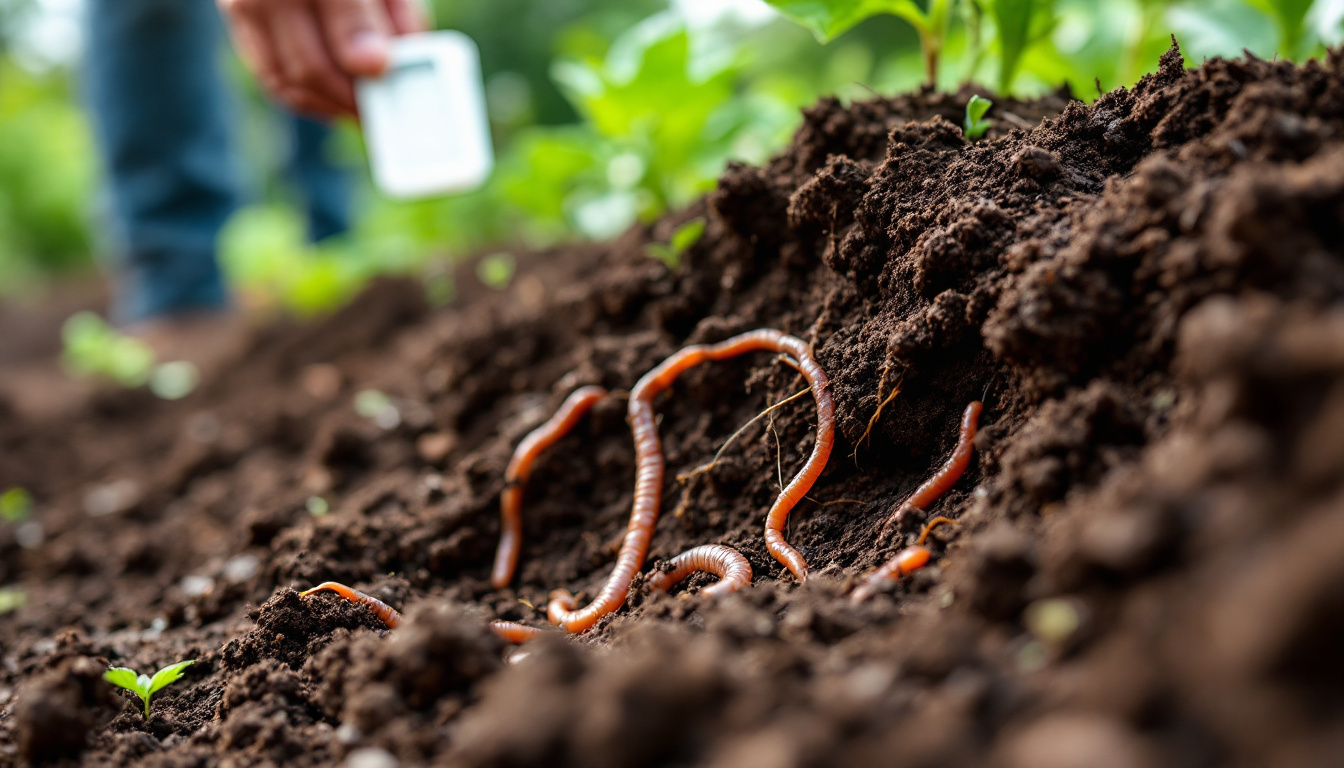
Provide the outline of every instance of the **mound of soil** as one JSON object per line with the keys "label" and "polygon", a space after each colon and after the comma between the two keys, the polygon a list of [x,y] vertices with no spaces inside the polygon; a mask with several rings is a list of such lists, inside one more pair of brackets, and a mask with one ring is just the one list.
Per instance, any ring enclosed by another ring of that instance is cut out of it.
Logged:
{"label": "mound of soil", "polygon": [[[991,138],[968,144],[955,126],[968,93],[816,105],[786,152],[763,168],[731,166],[706,201],[611,243],[527,254],[507,291],[490,292],[462,272],[457,303],[431,311],[416,284],[384,281],[332,319],[260,332],[246,360],[184,402],[163,405],[136,393],[104,394],[74,416],[38,422],[0,406],[0,487],[26,486],[39,502],[32,521],[0,527],[0,583],[25,590],[27,605],[0,618],[0,763],[55,760],[93,765],[610,766],[1292,766],[1337,764],[1344,751],[1344,208],[1344,57],[1306,64],[1219,59],[1187,71],[1173,48],[1157,73],[1088,106],[1056,97],[1028,105],[1001,103]],[[707,576],[654,596],[637,581],[626,607],[582,637],[550,634],[512,651],[484,628],[492,616],[544,626],[540,607],[557,587],[593,596],[610,570],[632,503],[633,452],[620,398],[608,399],[537,463],[525,501],[525,546],[513,588],[488,586],[504,467],[515,445],[580,384],[623,390],[677,348],[773,326],[808,340],[833,383],[839,439],[826,472],[791,517],[788,537],[810,561],[813,577],[801,587],[764,549],[763,513],[813,447],[815,408],[801,397],[749,427],[711,471],[678,483],[756,415],[800,389],[795,371],[762,354],[692,369],[657,403],[669,472],[651,565],[703,542],[731,544],[751,561],[756,585],[717,601],[699,595]],[[948,457],[964,406],[985,400],[972,469],[926,513],[955,518],[931,537],[936,562],[861,605],[845,595],[861,575],[909,543],[920,520],[881,537],[887,516]],[[95,674],[107,663],[148,670],[196,657],[184,680],[156,695],[151,720]],[[389,634],[363,609],[326,594],[301,600],[293,590],[331,579],[351,583],[406,611],[406,624]],[[706,234],[672,270],[645,252],[692,216],[706,219]]]}

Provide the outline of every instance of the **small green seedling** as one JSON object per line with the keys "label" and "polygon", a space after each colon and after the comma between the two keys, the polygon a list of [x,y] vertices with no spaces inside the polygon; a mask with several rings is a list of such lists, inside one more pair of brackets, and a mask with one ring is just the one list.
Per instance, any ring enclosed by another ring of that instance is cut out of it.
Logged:
{"label": "small green seedling", "polygon": [[963,130],[965,138],[972,141],[981,138],[991,125],[991,121],[982,118],[994,102],[974,94],[967,104],[963,126]]}
{"label": "small green seedling", "polygon": [[704,218],[696,217],[679,226],[672,234],[667,243],[650,243],[646,245],[646,255],[661,260],[671,269],[675,269],[680,265],[682,256],[687,250],[698,242],[703,235],[706,227],[706,222]]}
{"label": "small green seedling", "polygon": [[516,270],[516,263],[511,253],[504,252],[484,256],[477,264],[477,275],[481,282],[492,289],[501,290],[508,286]]}
{"label": "small green seedling", "polygon": [[144,703],[144,713],[147,721],[150,716],[150,702],[153,694],[182,677],[186,667],[192,665],[196,660],[187,660],[170,665],[157,671],[152,678],[143,674],[138,674],[130,668],[114,667],[104,673],[104,679],[116,686],[129,690],[138,695]]}
{"label": "small green seedling", "polygon": [[0,496],[0,518],[7,522],[17,524],[25,521],[31,514],[33,506],[32,496],[27,490],[21,487],[15,487],[7,490]]}

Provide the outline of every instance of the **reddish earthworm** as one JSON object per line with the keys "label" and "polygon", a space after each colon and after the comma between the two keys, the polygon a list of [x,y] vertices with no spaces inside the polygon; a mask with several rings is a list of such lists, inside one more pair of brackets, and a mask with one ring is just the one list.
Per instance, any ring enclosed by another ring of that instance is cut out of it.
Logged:
{"label": "reddish earthworm", "polygon": [[898,523],[910,508],[925,509],[945,493],[957,482],[968,466],[974,449],[973,442],[977,430],[978,420],[984,404],[977,400],[970,403],[966,408],[962,418],[957,445],[948,459],[936,473],[917,488],[915,492],[894,512],[881,529],[880,536],[884,536],[891,525]]}
{"label": "reddish earthworm", "polygon": [[939,524],[954,524],[952,520],[946,517],[939,516],[930,521],[924,528],[916,544],[903,549],[871,574],[852,594],[851,599],[855,602],[862,602],[888,583],[927,565],[931,558],[931,553],[924,545],[930,531]]}
{"label": "reddish earthworm", "polygon": [[631,392],[628,413],[636,445],[636,485],[630,521],[614,569],[593,602],[577,611],[574,597],[562,591],[555,595],[548,607],[549,620],[573,632],[582,632],[624,604],[631,581],[644,562],[659,513],[665,465],[653,410],[653,398],[671,385],[681,373],[708,360],[722,360],[752,351],[767,350],[792,355],[815,397],[818,410],[817,436],[811,456],[789,485],[783,489],[767,515],[765,537],[768,551],[801,581],[807,577],[807,564],[801,554],[784,540],[783,531],[789,512],[813,485],[827,463],[834,439],[834,408],[827,377],[812,356],[805,341],[776,330],[762,329],[747,332],[713,345],[694,345],[683,348],[644,375]]}
{"label": "reddish earthworm", "polygon": [[[489,628],[498,636],[511,644],[520,644],[532,639],[548,631],[546,630],[509,621],[496,620],[489,623]],[[548,630],[553,632],[556,630]]]}
{"label": "reddish earthworm", "polygon": [[[300,593],[300,597],[306,597],[318,591],[326,590],[331,591],[348,600],[370,607],[375,614],[390,629],[395,629],[400,625],[402,618],[400,613],[376,598],[336,582],[326,582]],[[541,629],[512,622],[495,620],[489,624],[489,628],[498,636],[508,642],[516,644],[529,640],[546,631]]]}
{"label": "reddish earthworm", "polygon": [[718,596],[734,592],[751,583],[752,570],[746,558],[734,549],[723,545],[711,544],[694,547],[670,560],[671,567],[668,571],[651,573],[647,582],[653,591],[666,591],[697,570],[718,575],[721,579],[701,592],[706,595]]}
{"label": "reddish earthworm", "polygon": [[371,596],[336,582],[325,582],[315,587],[299,593],[301,597],[306,597],[316,592],[324,590],[332,591],[348,600],[368,606],[379,619],[383,621],[388,628],[393,629],[399,626],[402,618],[400,613],[385,603]]}
{"label": "reddish earthworm", "polygon": [[524,489],[537,456],[567,434],[584,414],[607,395],[607,390],[598,386],[584,386],[571,393],[551,418],[528,434],[517,447],[505,472],[505,486],[501,494],[501,533],[491,577],[491,584],[496,589],[502,589],[509,584],[515,571],[521,546],[522,526],[521,511]]}

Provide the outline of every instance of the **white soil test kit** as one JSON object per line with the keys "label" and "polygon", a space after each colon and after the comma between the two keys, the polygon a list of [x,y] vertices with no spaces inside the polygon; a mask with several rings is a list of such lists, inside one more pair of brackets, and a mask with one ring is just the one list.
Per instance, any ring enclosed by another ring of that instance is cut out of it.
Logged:
{"label": "white soil test kit", "polygon": [[494,164],[477,48],[472,39],[458,32],[442,31],[395,38],[392,43],[390,64],[385,75],[377,79],[362,79],[357,82],[357,96],[375,183],[384,193],[396,198],[419,198],[474,189],[485,180]]}

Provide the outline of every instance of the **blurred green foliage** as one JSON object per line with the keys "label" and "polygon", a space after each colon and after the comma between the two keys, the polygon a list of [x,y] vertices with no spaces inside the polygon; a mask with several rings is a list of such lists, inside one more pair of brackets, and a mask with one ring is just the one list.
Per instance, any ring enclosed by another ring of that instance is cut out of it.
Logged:
{"label": "blurred green foliage", "polygon": [[[934,62],[937,87],[952,89],[969,80],[1024,96],[1069,84],[1076,95],[1089,99],[1152,70],[1175,33],[1191,65],[1213,55],[1316,56],[1340,37],[1344,5],[1334,0],[845,0],[769,0],[815,34],[744,0],[434,0],[438,26],[463,30],[479,42],[497,154],[496,172],[482,188],[469,194],[403,204],[380,198],[362,173],[359,222],[349,235],[315,245],[305,242],[302,217],[278,182],[277,129],[271,110],[235,64],[233,70],[248,98],[239,140],[259,183],[256,203],[235,215],[221,239],[221,260],[247,301],[309,314],[336,308],[373,275],[390,272],[420,274],[437,303],[453,295],[445,263],[468,255],[540,247],[569,239],[609,237],[706,192],[729,158],[759,163],[781,148],[800,119],[798,109],[826,93],[850,99],[918,87]],[[94,149],[67,70],[22,68],[9,50],[14,30],[0,0],[0,291],[13,290],[35,276],[86,267],[96,246],[87,223],[96,186]],[[362,169],[363,148],[356,128],[346,125],[331,149],[333,156]],[[675,237],[650,253],[674,265],[685,246]]]}
{"label": "blurred green foliage", "polygon": [[70,74],[59,71],[32,73],[18,66],[12,58],[0,55],[0,290],[25,288],[43,273],[64,272],[90,265],[90,237],[86,218],[96,183],[94,150],[88,124],[75,99]]}

